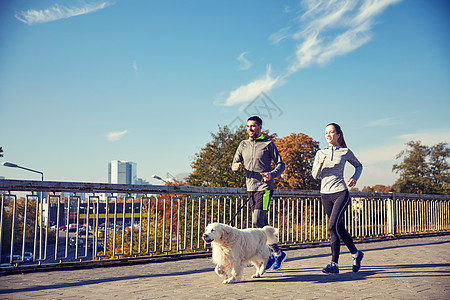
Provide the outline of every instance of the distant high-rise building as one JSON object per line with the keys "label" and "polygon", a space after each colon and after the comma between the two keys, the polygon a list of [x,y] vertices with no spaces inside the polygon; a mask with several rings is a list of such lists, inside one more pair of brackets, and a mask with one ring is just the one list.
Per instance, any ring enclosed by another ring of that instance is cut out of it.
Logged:
{"label": "distant high-rise building", "polygon": [[137,178],[137,167],[136,163],[127,161],[114,160],[108,163],[108,183],[119,184],[136,184]]}

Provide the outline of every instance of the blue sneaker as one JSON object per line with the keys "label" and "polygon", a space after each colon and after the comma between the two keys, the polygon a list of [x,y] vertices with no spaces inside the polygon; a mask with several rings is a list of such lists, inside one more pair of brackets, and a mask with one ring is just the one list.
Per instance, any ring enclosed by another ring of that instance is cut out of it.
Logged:
{"label": "blue sneaker", "polygon": [[278,270],[280,269],[282,264],[287,258],[287,254],[282,251],[281,252],[278,256],[275,256],[275,263],[273,265],[272,269],[274,270]]}
{"label": "blue sneaker", "polygon": [[275,263],[275,259],[273,254],[271,255],[270,256],[266,264],[266,271],[272,269],[272,268]]}
{"label": "blue sneaker", "polygon": [[361,262],[364,256],[364,254],[363,252],[358,250],[356,254],[354,255],[352,255],[353,261],[353,272],[358,272],[361,266]]}
{"label": "blue sneaker", "polygon": [[338,264],[334,263],[335,262],[331,262],[323,269],[322,270],[323,273],[335,275],[339,274],[339,271]]}

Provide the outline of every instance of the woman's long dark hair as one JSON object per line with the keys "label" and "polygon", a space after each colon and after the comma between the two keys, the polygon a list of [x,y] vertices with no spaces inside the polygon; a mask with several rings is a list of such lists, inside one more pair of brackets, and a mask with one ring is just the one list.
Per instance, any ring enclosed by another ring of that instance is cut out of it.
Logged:
{"label": "woman's long dark hair", "polygon": [[339,134],[338,142],[339,146],[344,147],[342,148],[347,148],[346,142],[345,142],[342,130],[340,126],[338,124],[334,123],[331,123],[326,126],[330,126],[330,125],[334,126],[336,133]]}

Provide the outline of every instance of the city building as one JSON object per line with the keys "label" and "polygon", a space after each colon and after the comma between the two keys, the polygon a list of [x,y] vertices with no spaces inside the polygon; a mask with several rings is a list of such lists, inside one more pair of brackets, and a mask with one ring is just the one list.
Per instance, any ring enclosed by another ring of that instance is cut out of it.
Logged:
{"label": "city building", "polygon": [[150,185],[150,183],[144,179],[140,178],[137,178],[136,184],[139,185]]}
{"label": "city building", "polygon": [[117,184],[136,184],[137,178],[137,167],[136,163],[128,161],[112,160],[114,161],[109,162],[108,167],[108,183]]}

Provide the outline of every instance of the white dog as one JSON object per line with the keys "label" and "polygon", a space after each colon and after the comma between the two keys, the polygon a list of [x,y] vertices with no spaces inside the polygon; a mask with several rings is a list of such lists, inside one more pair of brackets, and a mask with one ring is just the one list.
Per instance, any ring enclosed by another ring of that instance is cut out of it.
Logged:
{"label": "white dog", "polygon": [[236,282],[242,279],[243,267],[250,263],[256,267],[256,273],[251,277],[256,278],[261,277],[265,271],[265,264],[271,253],[268,245],[273,244],[278,242],[278,229],[270,226],[266,226],[262,229],[258,228],[250,228],[242,230],[223,224],[217,223],[211,223],[206,228],[203,238],[206,242],[212,244],[213,252],[212,257],[215,264],[216,262],[215,272],[224,279],[223,283],[226,284]]}

